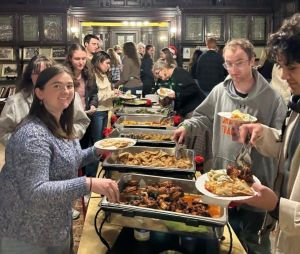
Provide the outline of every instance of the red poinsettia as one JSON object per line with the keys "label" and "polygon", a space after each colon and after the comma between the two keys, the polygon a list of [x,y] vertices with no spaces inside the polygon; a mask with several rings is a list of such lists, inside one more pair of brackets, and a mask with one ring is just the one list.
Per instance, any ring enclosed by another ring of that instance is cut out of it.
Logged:
{"label": "red poinsettia", "polygon": [[111,128],[105,127],[107,128],[104,128],[103,132],[103,136],[106,137],[108,137],[111,132],[112,132],[113,128],[109,127]]}
{"label": "red poinsettia", "polygon": [[177,115],[173,116],[173,118],[174,126],[178,126],[181,122],[181,116]]}
{"label": "red poinsettia", "polygon": [[118,116],[117,116],[113,114],[111,117],[111,124],[113,124],[118,120]]}
{"label": "red poinsettia", "polygon": [[152,101],[150,99],[146,99],[146,106],[152,106]]}

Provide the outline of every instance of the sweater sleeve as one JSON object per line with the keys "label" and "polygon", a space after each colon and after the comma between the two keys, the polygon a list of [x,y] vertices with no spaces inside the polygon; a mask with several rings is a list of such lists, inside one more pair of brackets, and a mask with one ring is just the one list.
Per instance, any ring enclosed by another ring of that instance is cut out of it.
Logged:
{"label": "sweater sleeve", "polygon": [[210,93],[206,99],[194,110],[192,118],[189,119],[184,121],[183,125],[185,125],[188,133],[188,135],[195,136],[199,136],[203,131],[203,133],[207,130],[212,130],[213,126],[214,116],[214,110],[215,106],[214,99],[214,94]]}
{"label": "sweater sleeve", "polygon": [[53,159],[53,147],[50,139],[48,133],[44,134],[39,133],[35,132],[36,133],[28,134],[24,141],[20,140],[19,146],[14,146],[14,163],[15,167],[19,167],[16,172],[17,172],[16,181],[21,181],[17,186],[22,186],[22,190],[20,190],[23,199],[28,201],[33,200],[37,203],[44,203],[45,199],[49,203],[55,204],[60,203],[67,203],[87,193],[88,192],[85,180],[85,177],[79,177],[62,180],[51,181],[49,177],[50,175],[50,166]]}
{"label": "sweater sleeve", "polygon": [[257,141],[255,145],[255,147],[262,155],[272,157],[279,157],[280,150],[282,146],[282,142],[277,142],[280,136],[280,131],[273,128],[271,128],[265,125],[261,125],[263,126],[263,132],[261,136]]}
{"label": "sweater sleeve", "polygon": [[279,218],[279,223],[280,229],[286,233],[288,235],[300,235],[300,204],[299,202],[283,198],[280,199]]}

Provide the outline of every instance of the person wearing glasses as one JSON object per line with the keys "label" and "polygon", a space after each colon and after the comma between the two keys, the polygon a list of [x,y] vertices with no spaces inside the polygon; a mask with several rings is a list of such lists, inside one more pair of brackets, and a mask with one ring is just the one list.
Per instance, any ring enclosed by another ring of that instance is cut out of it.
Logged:
{"label": "person wearing glasses", "polygon": [[100,151],[93,147],[82,150],[73,128],[74,97],[75,93],[73,77],[71,72],[66,66],[56,65],[47,68],[40,73],[35,86],[33,100],[28,115],[16,129],[10,139],[6,148],[6,160],[0,174],[0,222],[1,226],[0,233],[0,253],[20,253],[24,254],[39,253],[66,254],[70,253],[70,249],[72,213],[72,201],[92,191],[106,196],[112,202],[118,202],[119,198],[118,184],[113,180],[88,177],[77,177],[77,171],[79,167],[99,159]]}
{"label": "person wearing glasses", "polygon": [[[185,120],[175,132],[174,137],[177,142],[182,143],[186,136],[198,136],[207,131],[212,131],[212,163],[214,169],[221,169],[226,168],[229,164],[233,164],[242,144],[234,141],[232,123],[222,118],[217,114],[220,112],[231,112],[238,109],[242,112],[256,117],[260,123],[276,128],[280,129],[285,116],[287,108],[281,96],[274,91],[263,77],[253,68],[254,64],[254,47],[247,39],[234,39],[225,45],[223,53],[225,62],[224,65],[230,75],[223,82],[215,86],[204,102],[196,108],[191,119]],[[259,230],[264,227],[266,215],[266,211],[244,206],[229,209],[229,220],[231,224],[241,241],[247,249],[249,253],[270,253],[269,231],[264,232],[260,237],[258,234]],[[277,160],[260,154],[254,147],[251,152],[253,174],[265,185],[273,189],[276,173],[275,171]]]}
{"label": "person wearing glasses", "polygon": [[300,245],[299,237],[300,233],[300,147],[300,59],[300,13],[296,13],[291,17],[286,20],[278,31],[270,36],[267,44],[270,57],[279,66],[282,71],[282,79],[287,81],[289,87],[293,95],[290,97],[287,117],[283,124],[281,131],[261,124],[245,124],[240,127],[240,136],[242,141],[250,131],[251,135],[250,141],[258,151],[264,154],[278,159],[278,167],[275,171],[277,174],[274,191],[263,185],[256,183],[252,186],[258,194],[245,202],[249,205],[269,210],[272,215],[278,219],[274,248],[274,254],[294,254],[299,253]]}

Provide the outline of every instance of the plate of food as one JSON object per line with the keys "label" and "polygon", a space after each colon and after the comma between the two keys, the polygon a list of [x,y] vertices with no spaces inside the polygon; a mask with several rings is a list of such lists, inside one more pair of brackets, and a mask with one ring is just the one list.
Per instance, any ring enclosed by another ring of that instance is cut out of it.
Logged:
{"label": "plate of food", "polygon": [[257,118],[247,113],[244,113],[239,110],[235,110],[231,112],[219,112],[218,115],[224,118],[226,118],[236,122],[245,123],[250,123],[257,122]]}
{"label": "plate of food", "polygon": [[200,176],[196,181],[196,188],[203,194],[213,200],[218,204],[228,205],[232,201],[236,201],[245,200],[250,198],[256,195],[256,193],[251,187],[254,182],[260,183],[259,179],[253,175],[245,174],[240,170],[236,167],[229,166],[228,169],[211,170],[207,173]]}
{"label": "plate of food", "polygon": [[134,146],[136,144],[136,140],[135,139],[127,138],[107,138],[96,142],[94,145],[97,148],[103,150],[113,151],[130,147]]}
{"label": "plate of food", "polygon": [[168,97],[169,94],[173,94],[175,92],[171,89],[165,88],[160,88],[157,90],[157,94],[161,97]]}
{"label": "plate of food", "polygon": [[123,104],[126,105],[133,106],[137,106],[146,105],[147,103],[147,99],[132,99],[134,100],[129,100],[124,102]]}
{"label": "plate of food", "polygon": [[122,99],[127,100],[131,100],[137,98],[137,96],[130,93],[132,92],[130,90],[125,93],[120,95],[119,97]]}

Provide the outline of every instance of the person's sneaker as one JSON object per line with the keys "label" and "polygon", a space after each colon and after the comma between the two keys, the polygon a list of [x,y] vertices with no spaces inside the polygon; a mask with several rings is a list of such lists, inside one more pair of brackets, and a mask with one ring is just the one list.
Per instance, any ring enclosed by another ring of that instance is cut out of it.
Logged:
{"label": "person's sneaker", "polygon": [[80,212],[72,208],[72,219],[75,220],[79,218],[80,216]]}

